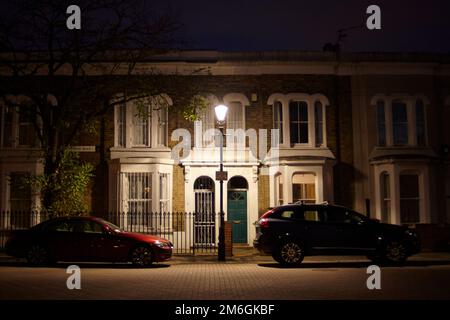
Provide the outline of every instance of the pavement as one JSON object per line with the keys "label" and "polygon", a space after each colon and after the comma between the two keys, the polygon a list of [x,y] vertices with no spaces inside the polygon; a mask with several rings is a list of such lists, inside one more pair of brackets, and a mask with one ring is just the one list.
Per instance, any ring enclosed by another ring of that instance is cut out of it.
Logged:
{"label": "pavement", "polygon": [[[226,263],[248,263],[253,264],[270,263],[274,262],[271,256],[265,255],[261,255],[257,250],[252,247],[242,246],[233,248],[233,256],[226,257]],[[203,254],[191,255],[185,254],[183,255],[174,255],[170,260],[170,265],[185,264],[204,264],[219,263],[217,259],[217,254]],[[309,256],[305,257],[303,263],[364,263],[370,261],[364,256]],[[408,258],[408,261],[416,263],[424,262],[431,263],[443,263],[450,262],[450,252],[422,252]],[[3,252],[0,251],[0,263],[5,262],[23,262],[24,260],[8,256]]]}

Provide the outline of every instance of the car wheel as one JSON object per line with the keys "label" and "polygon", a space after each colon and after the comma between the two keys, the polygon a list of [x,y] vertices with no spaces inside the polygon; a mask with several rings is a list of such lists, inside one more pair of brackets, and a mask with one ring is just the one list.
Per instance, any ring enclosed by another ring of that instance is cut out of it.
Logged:
{"label": "car wheel", "polygon": [[138,246],[133,249],[131,253],[131,262],[136,266],[141,267],[145,267],[151,265],[153,261],[152,252],[150,248],[146,246]]}
{"label": "car wheel", "polygon": [[275,260],[278,261],[281,265],[292,266],[298,265],[303,261],[304,255],[304,250],[302,246],[298,243],[293,241],[287,241],[283,243],[279,247]]}
{"label": "car wheel", "polygon": [[27,260],[30,265],[37,266],[44,265],[48,263],[49,262],[47,250],[42,246],[40,245],[35,245],[31,246],[27,253]]}
{"label": "car wheel", "polygon": [[405,246],[405,245],[398,241],[391,241],[386,245],[385,250],[385,257],[386,261],[391,263],[400,264],[406,261],[407,257],[407,250]]}

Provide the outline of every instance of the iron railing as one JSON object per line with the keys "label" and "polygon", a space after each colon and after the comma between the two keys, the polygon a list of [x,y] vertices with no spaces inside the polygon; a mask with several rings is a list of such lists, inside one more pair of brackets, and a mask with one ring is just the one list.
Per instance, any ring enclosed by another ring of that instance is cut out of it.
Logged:
{"label": "iron railing", "polygon": [[[157,236],[164,238],[172,242],[174,246],[173,251],[174,254],[217,254],[219,224],[220,222],[220,213],[174,212],[106,212],[104,213],[91,213],[91,215],[102,218],[116,225],[125,232],[134,232]],[[49,215],[36,211],[0,211],[0,249],[4,249],[6,242],[14,230],[21,230],[30,228],[37,224],[49,219]]]}

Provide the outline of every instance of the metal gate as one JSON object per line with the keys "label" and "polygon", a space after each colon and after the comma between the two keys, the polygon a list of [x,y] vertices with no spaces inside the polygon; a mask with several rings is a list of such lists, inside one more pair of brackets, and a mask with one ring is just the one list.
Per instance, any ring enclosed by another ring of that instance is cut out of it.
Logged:
{"label": "metal gate", "polygon": [[195,204],[194,233],[194,243],[195,247],[214,247],[216,242],[215,218],[214,201],[214,182],[210,177],[202,176],[197,178],[194,184]]}

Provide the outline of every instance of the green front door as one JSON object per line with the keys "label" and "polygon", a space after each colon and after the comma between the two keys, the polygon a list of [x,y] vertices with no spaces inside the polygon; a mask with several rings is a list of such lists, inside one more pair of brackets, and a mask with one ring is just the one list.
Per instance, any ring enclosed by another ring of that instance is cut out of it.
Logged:
{"label": "green front door", "polygon": [[233,243],[247,243],[247,191],[228,191],[228,221],[231,221],[233,224],[232,235],[233,239]]}

